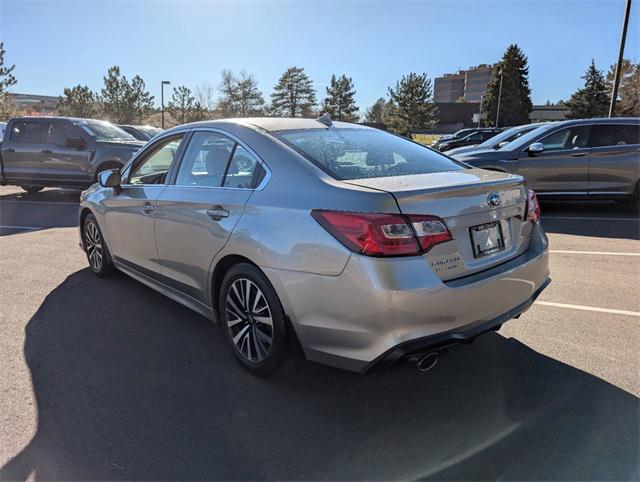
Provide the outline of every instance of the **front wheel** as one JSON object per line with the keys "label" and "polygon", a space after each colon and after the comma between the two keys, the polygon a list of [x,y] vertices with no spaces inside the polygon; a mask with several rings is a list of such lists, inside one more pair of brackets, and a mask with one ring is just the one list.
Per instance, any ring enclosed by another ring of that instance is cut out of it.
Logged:
{"label": "front wheel", "polygon": [[102,277],[110,274],[113,270],[113,266],[110,254],[94,214],[90,214],[85,218],[83,233],[83,241],[85,250],[91,271],[98,277]]}
{"label": "front wheel", "polygon": [[232,267],[225,276],[220,289],[218,303],[219,317],[227,339],[237,359],[252,373],[261,376],[265,376],[275,373],[290,354],[287,345],[287,331],[284,311],[275,291],[266,277],[257,267],[247,263],[241,263]]}
{"label": "front wheel", "polygon": [[41,186],[21,185],[20,187],[29,194],[35,194],[43,190],[45,188],[42,186]]}

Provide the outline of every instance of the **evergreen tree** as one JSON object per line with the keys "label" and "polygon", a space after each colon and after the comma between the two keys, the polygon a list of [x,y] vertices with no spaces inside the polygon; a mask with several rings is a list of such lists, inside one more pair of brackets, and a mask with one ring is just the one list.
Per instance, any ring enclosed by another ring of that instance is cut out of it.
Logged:
{"label": "evergreen tree", "polygon": [[584,81],[584,87],[576,91],[566,103],[570,111],[568,118],[581,118],[604,117],[608,115],[610,97],[602,70],[597,70],[594,59],[583,76]]}
{"label": "evergreen tree", "polygon": [[224,116],[234,116],[245,117],[255,115],[262,113],[264,104],[264,99],[258,87],[257,82],[254,77],[242,70],[238,76],[229,70],[222,71],[222,80],[220,86],[221,95],[218,106]]}
{"label": "evergreen tree", "polygon": [[[485,116],[485,125],[492,126],[496,125],[496,118],[498,114],[498,100],[500,100],[498,126],[512,126],[530,123],[529,114],[532,110],[531,91],[529,87],[528,76],[529,71],[527,58],[522,51],[515,43],[508,47],[499,63],[494,67],[491,79],[487,88],[487,94],[483,97],[482,106],[482,112]],[[502,82],[502,87],[500,95],[500,86]]]}
{"label": "evergreen tree", "polygon": [[419,74],[411,72],[396,83],[395,90],[389,86],[388,91],[390,99],[387,108],[387,121],[391,130],[397,133],[408,136],[417,131],[434,127],[438,122],[436,106],[433,102],[433,95],[431,81],[425,73]]}
{"label": "evergreen tree", "polygon": [[[636,117],[640,116],[640,63],[634,63],[627,59],[624,59],[621,67],[620,80],[618,92],[618,98],[616,102],[615,113],[618,116],[627,116]],[[607,91],[612,94],[616,64],[612,64],[606,77]]]}
{"label": "evergreen tree", "polygon": [[312,115],[312,110],[316,104],[316,93],[314,88],[312,82],[301,67],[289,67],[282,75],[278,81],[271,96],[271,110],[272,114],[278,116],[301,117],[308,117]]}
{"label": "evergreen tree", "polygon": [[5,66],[4,61],[4,56],[6,52],[4,48],[4,43],[0,41],[0,119],[7,119],[14,116],[17,110],[9,98],[7,89],[16,84],[17,82],[12,72],[14,71],[16,65],[9,65]]}
{"label": "evergreen tree", "polygon": [[193,107],[187,114],[187,122],[197,122],[206,120],[208,115],[207,111],[204,107],[202,103],[194,99]]}
{"label": "evergreen tree", "polygon": [[168,104],[167,109],[173,118],[177,120],[182,124],[189,122],[191,119],[192,112],[194,108],[195,99],[192,95],[191,90],[185,86],[178,86],[173,89],[172,99]]}
{"label": "evergreen tree", "polygon": [[127,104],[130,109],[130,114],[134,121],[142,123],[143,119],[149,115],[154,109],[153,97],[146,89],[145,82],[139,75],[135,75],[128,86],[127,93]]}
{"label": "evergreen tree", "polygon": [[371,123],[375,123],[384,124],[386,117],[387,103],[384,98],[380,98],[366,111],[365,118],[365,122]]}
{"label": "evergreen tree", "polygon": [[357,112],[359,110],[355,103],[354,97],[356,93],[352,79],[343,74],[339,78],[332,74],[330,86],[326,88],[327,96],[324,100],[323,105],[324,112],[329,113],[333,120],[349,122],[356,122],[359,118]]}
{"label": "evergreen tree", "polygon": [[97,95],[87,86],[77,85],[71,88],[64,88],[64,95],[59,97],[58,111],[59,115],[64,116],[87,118],[92,118],[98,115]]}
{"label": "evergreen tree", "polygon": [[107,76],[103,78],[104,82],[104,86],[101,92],[102,113],[111,121],[118,124],[125,124],[139,122],[153,110],[153,98],[147,90],[143,80],[139,75],[135,75],[130,83],[125,75],[121,75],[119,66],[113,66],[108,69]]}

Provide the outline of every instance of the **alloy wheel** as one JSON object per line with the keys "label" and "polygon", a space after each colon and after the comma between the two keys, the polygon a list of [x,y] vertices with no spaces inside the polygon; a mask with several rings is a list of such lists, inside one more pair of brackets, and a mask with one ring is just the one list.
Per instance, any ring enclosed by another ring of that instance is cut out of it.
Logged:
{"label": "alloy wheel", "polygon": [[266,298],[258,286],[248,278],[239,278],[232,283],[227,293],[226,302],[226,323],[233,342],[236,348],[243,357],[252,362],[262,362],[270,353],[273,342],[273,322],[271,312]]}
{"label": "alloy wheel", "polygon": [[92,268],[97,272],[101,269],[103,261],[103,245],[100,233],[96,224],[92,222],[88,222],[85,228],[85,246],[88,258]]}

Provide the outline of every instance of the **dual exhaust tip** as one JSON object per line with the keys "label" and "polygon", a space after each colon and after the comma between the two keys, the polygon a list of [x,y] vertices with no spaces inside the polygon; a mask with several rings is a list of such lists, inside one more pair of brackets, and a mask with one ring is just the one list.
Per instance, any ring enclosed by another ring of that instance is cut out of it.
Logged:
{"label": "dual exhaust tip", "polygon": [[429,371],[434,368],[437,364],[439,360],[439,352],[429,352],[420,358],[416,364],[416,366],[420,372],[425,372]]}

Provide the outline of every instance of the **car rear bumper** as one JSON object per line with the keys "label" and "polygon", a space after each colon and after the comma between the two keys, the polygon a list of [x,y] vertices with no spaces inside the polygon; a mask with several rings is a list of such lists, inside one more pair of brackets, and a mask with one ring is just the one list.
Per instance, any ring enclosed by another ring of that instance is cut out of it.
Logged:
{"label": "car rear bumper", "polygon": [[308,359],[350,370],[364,372],[381,360],[393,361],[416,349],[471,338],[525,312],[549,282],[548,240],[538,223],[533,231],[530,247],[525,253],[500,265],[464,278],[444,282],[434,274],[424,257],[396,258],[374,258],[352,255],[340,276],[326,276],[265,268],[265,272],[276,289]]}

